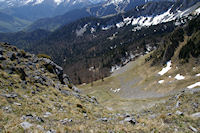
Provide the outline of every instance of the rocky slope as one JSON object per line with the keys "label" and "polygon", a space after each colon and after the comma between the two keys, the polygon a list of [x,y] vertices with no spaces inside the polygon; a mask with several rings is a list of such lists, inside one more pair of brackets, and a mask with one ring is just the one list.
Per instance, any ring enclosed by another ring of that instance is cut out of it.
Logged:
{"label": "rocky slope", "polygon": [[13,132],[11,131],[21,132],[30,128],[31,130],[40,131],[45,131],[54,132],[54,130],[59,130],[59,128],[53,128],[59,125],[64,129],[67,124],[69,129],[69,125],[83,125],[87,121],[95,120],[95,119],[103,117],[101,111],[97,101],[94,97],[90,97],[82,95],[76,87],[71,84],[67,75],[63,74],[63,71],[61,67],[57,65],[49,59],[36,56],[25,52],[5,43],[1,43],[0,46],[0,95],[1,99],[0,108],[0,131]]}
{"label": "rocky slope", "polygon": [[120,111],[122,112],[109,111],[103,108],[94,97],[80,93],[77,88],[71,84],[68,77],[62,73],[62,68],[51,61],[48,56],[42,55],[35,56],[18,49],[6,43],[0,43],[0,95],[1,99],[0,106],[0,132],[47,132],[49,133],[62,132],[140,132],[199,132],[199,121],[200,117],[199,114],[200,106],[199,89],[192,89],[183,91],[172,97],[164,103],[158,104],[154,107],[139,112],[133,111],[128,112]]}

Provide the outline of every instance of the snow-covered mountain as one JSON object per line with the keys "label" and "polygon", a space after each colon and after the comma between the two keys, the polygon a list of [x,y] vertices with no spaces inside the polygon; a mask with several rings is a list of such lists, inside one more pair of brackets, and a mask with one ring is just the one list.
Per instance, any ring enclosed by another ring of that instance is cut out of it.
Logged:
{"label": "snow-covered mountain", "polygon": [[71,5],[75,5],[81,3],[85,3],[85,5],[87,1],[89,3],[87,4],[92,3],[96,3],[104,1],[102,0],[0,0],[1,5],[0,6],[1,8],[12,7],[17,7],[21,6],[30,5],[35,6],[41,4],[49,4],[57,6],[62,5],[66,6]]}
{"label": "snow-covered mountain", "polygon": [[63,14],[71,10],[78,9],[93,5],[103,1],[105,0],[0,0],[0,12],[3,12],[13,16],[28,20],[34,21],[38,19],[46,17],[50,17]]}

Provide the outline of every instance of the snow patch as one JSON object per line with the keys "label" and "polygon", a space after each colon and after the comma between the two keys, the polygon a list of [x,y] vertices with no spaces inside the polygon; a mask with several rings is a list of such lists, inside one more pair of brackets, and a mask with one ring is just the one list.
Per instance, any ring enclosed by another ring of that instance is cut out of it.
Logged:
{"label": "snow patch", "polygon": [[117,65],[114,66],[113,65],[110,71],[112,73],[115,71],[120,69],[121,67]]}
{"label": "snow patch", "polygon": [[25,5],[31,2],[33,2],[33,0],[28,0],[24,2]]}
{"label": "snow patch", "polygon": [[172,67],[170,66],[172,65],[171,61],[168,61],[167,64],[167,66],[161,70],[158,74],[162,76],[163,75],[169,71]]}
{"label": "snow patch", "polygon": [[131,30],[134,32],[141,30],[143,28],[140,26],[136,26],[138,27],[133,27],[135,28]]}
{"label": "snow patch", "polygon": [[132,20],[132,18],[126,17],[128,18],[124,18],[123,22],[124,21],[125,24],[126,22],[126,26],[127,25],[131,24]]}
{"label": "snow patch", "polygon": [[86,24],[83,26],[84,27],[79,30],[76,30],[76,34],[77,36],[81,36],[86,32],[88,24]]}
{"label": "snow patch", "polygon": [[116,34],[118,33],[113,34],[111,37],[108,37],[109,40],[112,40],[116,38]]}
{"label": "snow patch", "polygon": [[116,24],[117,28],[120,28],[124,26],[126,24],[123,22],[118,23]]}
{"label": "snow patch", "polygon": [[120,3],[121,3],[125,0],[110,0],[109,2],[104,5],[107,6],[108,6],[112,4],[117,5]]}
{"label": "snow patch", "polygon": [[200,82],[198,82],[196,83],[191,85],[186,88],[190,89],[200,86]]}
{"label": "snow patch", "polygon": [[59,4],[65,1],[64,0],[54,0],[54,1],[57,5],[61,5]]}
{"label": "snow patch", "polygon": [[113,27],[115,26],[112,25],[108,25],[110,26],[102,27],[102,30],[108,30],[112,28]]}
{"label": "snow patch", "polygon": [[93,33],[96,32],[96,29],[92,27],[90,30],[92,34]]}
{"label": "snow patch", "polygon": [[38,0],[32,5],[37,5],[42,3],[44,0]]}
{"label": "snow patch", "polygon": [[185,79],[185,77],[179,74],[178,73],[175,77],[176,80],[181,80]]}

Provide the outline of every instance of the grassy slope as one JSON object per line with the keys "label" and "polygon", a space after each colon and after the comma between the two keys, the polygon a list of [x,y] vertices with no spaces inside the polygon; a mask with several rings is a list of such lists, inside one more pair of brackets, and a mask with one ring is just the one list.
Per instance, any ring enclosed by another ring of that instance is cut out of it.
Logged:
{"label": "grassy slope", "polygon": [[[159,76],[158,73],[162,68],[164,66],[156,66],[150,67],[151,62],[145,62],[145,58],[149,57],[149,54],[141,57],[135,61],[129,63],[122,68],[116,71],[109,77],[105,78],[103,82],[100,80],[93,83],[93,86],[90,84],[80,86],[85,93],[96,96],[103,104],[110,108],[118,110],[139,110],[147,106],[152,106],[154,103],[164,101],[168,96],[173,94],[182,89],[187,87],[189,85],[197,82],[200,79],[194,75],[200,72],[200,67],[195,63],[192,58],[189,63],[183,65],[179,64],[178,54],[182,46],[184,46],[189,38],[185,36],[185,41],[181,43],[177,49],[173,58],[172,59],[172,69],[162,76]],[[185,76],[185,80],[177,80],[174,78],[178,73]],[[112,89],[122,88],[119,93],[115,93],[109,89]],[[163,84],[158,83],[159,80],[164,80]]]}

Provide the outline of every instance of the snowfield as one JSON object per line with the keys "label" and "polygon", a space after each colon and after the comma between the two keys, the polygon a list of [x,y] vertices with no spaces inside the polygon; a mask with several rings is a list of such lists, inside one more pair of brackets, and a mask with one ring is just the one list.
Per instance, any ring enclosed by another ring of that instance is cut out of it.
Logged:
{"label": "snowfield", "polygon": [[186,88],[190,89],[200,86],[200,82],[198,82],[196,83],[191,85]]}
{"label": "snowfield", "polygon": [[178,73],[175,77],[176,80],[181,80],[185,79],[185,77],[179,74]]}
{"label": "snowfield", "polygon": [[159,72],[157,73],[162,76],[163,75],[169,71],[172,67],[171,66],[172,64],[170,60],[168,63],[167,61],[167,66],[164,68]]}

